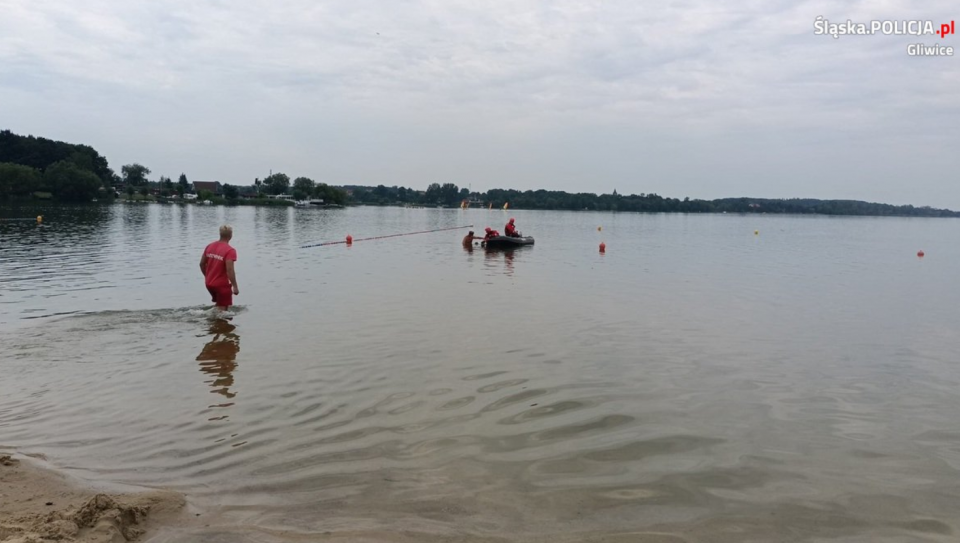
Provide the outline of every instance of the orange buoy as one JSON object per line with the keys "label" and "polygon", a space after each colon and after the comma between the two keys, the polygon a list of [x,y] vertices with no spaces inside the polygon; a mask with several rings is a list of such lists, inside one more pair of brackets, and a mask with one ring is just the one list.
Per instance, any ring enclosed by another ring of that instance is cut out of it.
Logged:
{"label": "orange buoy", "polygon": [[606,246],[604,242],[601,242],[599,246],[599,252],[601,253],[605,253]]}
{"label": "orange buoy", "polygon": [[346,237],[346,245],[352,245],[353,240],[352,236],[348,234]]}
{"label": "orange buoy", "polygon": [[923,258],[925,255],[924,251],[920,250],[921,251],[918,251],[917,255],[919,258]]}

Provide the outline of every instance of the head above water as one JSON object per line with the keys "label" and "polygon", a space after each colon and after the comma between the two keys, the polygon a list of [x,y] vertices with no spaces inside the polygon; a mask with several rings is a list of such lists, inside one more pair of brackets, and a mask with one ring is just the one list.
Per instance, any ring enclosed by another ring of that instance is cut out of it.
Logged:
{"label": "head above water", "polygon": [[220,227],[219,231],[220,235],[220,241],[229,241],[232,237],[233,231],[232,226],[228,225],[229,224],[225,224]]}

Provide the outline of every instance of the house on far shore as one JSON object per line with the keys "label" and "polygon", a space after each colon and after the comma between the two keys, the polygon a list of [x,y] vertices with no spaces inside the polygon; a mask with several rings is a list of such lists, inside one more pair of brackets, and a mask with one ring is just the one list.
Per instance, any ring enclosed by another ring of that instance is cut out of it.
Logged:
{"label": "house on far shore", "polygon": [[259,194],[256,187],[252,185],[245,186],[241,184],[238,188],[240,198],[251,199],[258,198]]}
{"label": "house on far shore", "polygon": [[194,193],[199,194],[200,190],[205,190],[210,192],[217,196],[221,196],[223,191],[222,188],[222,184],[218,181],[193,181],[193,189]]}

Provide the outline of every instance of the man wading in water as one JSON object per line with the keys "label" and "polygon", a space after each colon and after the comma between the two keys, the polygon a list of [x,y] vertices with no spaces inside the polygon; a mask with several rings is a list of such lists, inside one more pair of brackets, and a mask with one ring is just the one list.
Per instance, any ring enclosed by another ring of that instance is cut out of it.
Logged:
{"label": "man wading in water", "polygon": [[483,239],[474,235],[474,231],[469,231],[467,235],[462,239],[462,244],[464,248],[472,248],[474,239],[475,240]]}
{"label": "man wading in water", "polygon": [[200,262],[200,269],[204,276],[206,286],[212,297],[213,302],[219,310],[225,311],[232,305],[232,296],[240,294],[235,273],[234,263],[238,257],[236,251],[229,243],[232,238],[232,226],[224,225],[220,227],[220,240],[207,245],[203,252]]}

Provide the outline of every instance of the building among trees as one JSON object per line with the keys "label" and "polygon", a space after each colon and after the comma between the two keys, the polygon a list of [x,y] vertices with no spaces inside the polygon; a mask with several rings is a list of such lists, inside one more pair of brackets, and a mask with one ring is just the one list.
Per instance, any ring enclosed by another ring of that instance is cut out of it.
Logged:
{"label": "building among trees", "polygon": [[223,185],[218,181],[193,181],[193,192],[200,195],[200,191],[207,191],[211,193],[215,196],[221,196],[223,193]]}

